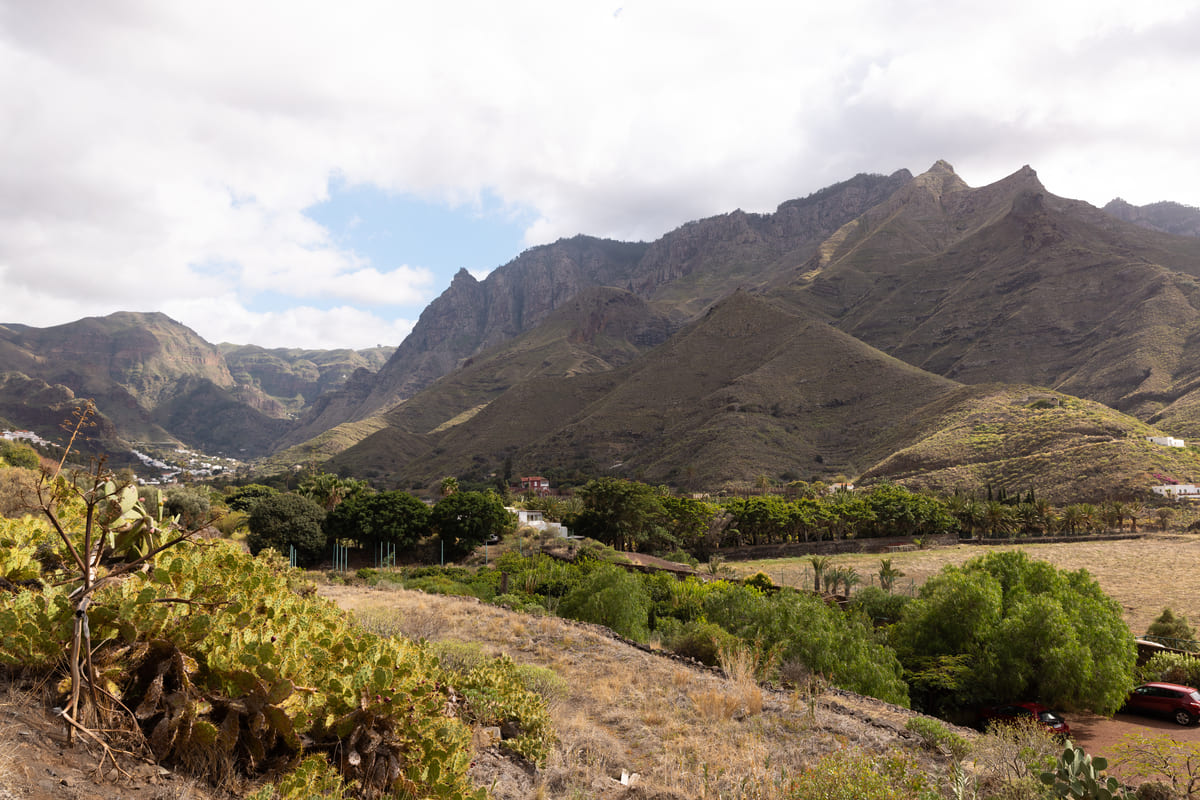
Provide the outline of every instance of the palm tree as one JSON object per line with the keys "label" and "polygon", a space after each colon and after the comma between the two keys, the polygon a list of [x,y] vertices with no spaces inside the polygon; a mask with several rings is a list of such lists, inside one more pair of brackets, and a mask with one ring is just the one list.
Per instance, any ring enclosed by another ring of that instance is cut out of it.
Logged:
{"label": "palm tree", "polygon": [[836,595],[839,586],[843,579],[845,571],[842,567],[825,569],[824,576],[826,593]]}
{"label": "palm tree", "polygon": [[452,476],[447,476],[442,479],[440,487],[440,492],[443,497],[448,497],[458,492],[459,488],[459,482],[457,478]]}
{"label": "palm tree", "polygon": [[1138,500],[1132,500],[1127,503],[1130,525],[1130,533],[1137,533],[1138,519],[1144,509],[1143,503]]}
{"label": "palm tree", "polygon": [[822,576],[829,568],[832,562],[831,558],[827,556],[814,555],[809,558],[810,563],[813,569],[814,577],[814,592],[820,594],[821,590]]}
{"label": "palm tree", "polygon": [[848,567],[841,570],[841,581],[845,589],[844,596],[849,597],[851,593],[852,588],[862,582],[861,577],[853,567]]}
{"label": "palm tree", "polygon": [[996,538],[1002,535],[1011,533],[1015,527],[1016,517],[1012,506],[1007,505],[997,500],[993,500],[984,504],[983,511],[985,531],[989,537]]}
{"label": "palm tree", "polygon": [[1174,512],[1174,510],[1168,507],[1159,507],[1155,512],[1161,531],[1165,532],[1169,521]]}
{"label": "palm tree", "polygon": [[878,574],[881,588],[885,591],[891,593],[896,579],[905,575],[905,573],[892,565],[892,559],[888,558],[886,559],[881,559],[881,566]]}
{"label": "palm tree", "polygon": [[1062,523],[1068,534],[1074,535],[1080,527],[1084,525],[1084,510],[1082,504],[1071,504],[1064,507],[1062,514]]}
{"label": "palm tree", "polygon": [[1118,533],[1123,530],[1125,518],[1128,516],[1128,507],[1126,503],[1114,500],[1104,503],[1101,508],[1101,516],[1103,523],[1108,527],[1112,527],[1115,523]]}

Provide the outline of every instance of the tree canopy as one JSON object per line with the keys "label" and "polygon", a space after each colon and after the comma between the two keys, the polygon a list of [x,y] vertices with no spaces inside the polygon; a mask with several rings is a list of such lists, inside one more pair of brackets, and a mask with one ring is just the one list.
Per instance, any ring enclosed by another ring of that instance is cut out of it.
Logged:
{"label": "tree canopy", "polygon": [[905,606],[900,622],[890,630],[893,642],[907,671],[915,693],[924,706],[976,704],[1031,699],[1068,708],[1087,708],[1102,714],[1112,713],[1121,705],[1134,678],[1136,649],[1117,602],[1107,596],[1085,570],[1066,572],[1046,562],[1031,560],[1024,551],[993,552],[958,567],[949,566],[924,584],[918,597]]}
{"label": "tree canopy", "polygon": [[252,508],[247,522],[250,532],[246,540],[251,552],[255,554],[267,548],[274,548],[287,556],[290,546],[295,547],[299,563],[308,567],[318,562],[325,553],[327,538],[321,525],[326,511],[309,498],[290,493],[283,493],[260,499]]}
{"label": "tree canopy", "polygon": [[390,491],[371,495],[361,494],[352,496],[340,503],[325,516],[324,527],[330,539],[352,539],[368,547],[382,543],[395,544],[399,550],[410,550],[429,532],[430,508],[416,497],[401,491]]}
{"label": "tree canopy", "polygon": [[459,491],[442,498],[433,508],[429,520],[429,525],[440,537],[446,549],[446,556],[453,558],[459,558],[487,540],[492,535],[498,535],[511,524],[511,517],[500,498],[492,492],[465,492]]}

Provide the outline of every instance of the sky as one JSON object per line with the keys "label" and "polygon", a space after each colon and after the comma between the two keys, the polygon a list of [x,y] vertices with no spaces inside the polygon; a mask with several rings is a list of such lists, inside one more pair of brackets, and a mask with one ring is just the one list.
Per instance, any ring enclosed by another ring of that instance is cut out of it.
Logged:
{"label": "sky", "polygon": [[0,0],[0,322],[47,326],[116,311],[162,311],[210,341],[305,349],[399,345],[423,310],[463,267],[480,279],[531,247],[578,234],[649,242],[685,222],[734,210],[763,212],[860,173],[922,172],[944,158],[970,186],[983,186],[1031,164],[1050,192],[1102,205],[1117,196],[1138,205],[1166,199],[1200,207],[1200,4],[1194,2],[867,0],[812,3],[645,0],[326,1]]}

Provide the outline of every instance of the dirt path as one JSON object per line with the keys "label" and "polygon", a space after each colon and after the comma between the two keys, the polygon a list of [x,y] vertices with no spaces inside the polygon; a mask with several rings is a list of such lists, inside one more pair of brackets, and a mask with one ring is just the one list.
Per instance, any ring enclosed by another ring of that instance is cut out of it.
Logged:
{"label": "dirt path", "polygon": [[1164,736],[1179,743],[1200,744],[1200,726],[1194,725],[1183,727],[1168,720],[1138,715],[1118,713],[1112,719],[1089,714],[1078,714],[1066,715],[1072,730],[1072,740],[1093,756],[1103,756],[1109,760],[1111,773],[1128,780],[1133,779],[1127,769],[1122,769],[1118,756],[1120,752],[1118,745],[1128,737],[1137,736],[1149,737]]}

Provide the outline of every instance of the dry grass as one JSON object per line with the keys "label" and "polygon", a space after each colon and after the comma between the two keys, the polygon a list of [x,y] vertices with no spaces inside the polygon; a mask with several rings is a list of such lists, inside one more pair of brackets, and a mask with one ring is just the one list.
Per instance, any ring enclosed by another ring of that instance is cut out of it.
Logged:
{"label": "dry grass", "polygon": [[[1166,606],[1200,624],[1200,573],[1191,567],[1200,560],[1200,536],[1192,534],[1153,534],[1137,540],[1081,542],[989,547],[967,545],[887,554],[894,566],[906,574],[896,582],[895,591],[899,593],[914,591],[946,565],[957,565],[991,550],[1023,549],[1033,558],[1047,561],[1062,569],[1086,569],[1107,593],[1122,605],[1127,623],[1134,633],[1141,634]],[[745,576],[761,571],[767,573],[776,583],[811,588],[811,575],[805,557],[732,563],[738,574]],[[863,577],[865,586],[873,576],[877,586],[881,555],[852,554],[832,556],[832,567],[852,567]]]}
{"label": "dry grass", "polygon": [[420,614],[433,614],[441,621],[431,641],[475,643],[489,653],[505,652],[518,662],[549,668],[565,680],[567,696],[551,710],[557,741],[546,768],[538,773],[535,784],[507,789],[501,784],[493,794],[498,800],[542,794],[547,797],[602,797],[625,790],[618,783],[623,771],[640,774],[639,792],[662,798],[775,798],[783,780],[823,754],[845,746],[875,752],[896,744],[894,733],[830,710],[831,696],[815,685],[810,696],[798,697],[763,689],[753,679],[762,665],[753,652],[727,654],[725,670],[729,677],[694,668],[623,645],[597,630],[548,617],[530,617],[466,599],[436,596],[401,590],[384,592],[353,587],[327,586],[321,592],[379,625],[388,614],[406,620]]}

